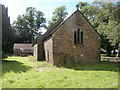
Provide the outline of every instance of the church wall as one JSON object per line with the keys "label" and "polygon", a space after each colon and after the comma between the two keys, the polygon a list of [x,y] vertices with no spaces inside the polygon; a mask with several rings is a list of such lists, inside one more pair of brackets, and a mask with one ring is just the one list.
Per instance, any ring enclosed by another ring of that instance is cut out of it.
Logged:
{"label": "church wall", "polygon": [[38,60],[38,43],[36,43],[33,47],[33,54],[34,60]]}
{"label": "church wall", "polygon": [[[54,60],[53,65],[54,65],[71,64],[84,62],[99,61],[100,61],[100,37],[89,24],[82,16],[79,12],[77,12],[71,16],[62,26],[58,28],[59,29],[55,31],[52,36],[53,38],[53,56]],[[78,29],[79,27],[82,32],[83,30],[83,44],[81,45],[75,45],[74,42],[74,31]]]}
{"label": "church wall", "polygon": [[44,44],[41,36],[37,41],[38,45],[38,59],[36,60],[41,61],[45,60],[45,55],[44,48]]}
{"label": "church wall", "polygon": [[53,42],[52,37],[49,37],[48,39],[44,41],[44,45],[45,55],[45,59],[48,63],[53,64]]}

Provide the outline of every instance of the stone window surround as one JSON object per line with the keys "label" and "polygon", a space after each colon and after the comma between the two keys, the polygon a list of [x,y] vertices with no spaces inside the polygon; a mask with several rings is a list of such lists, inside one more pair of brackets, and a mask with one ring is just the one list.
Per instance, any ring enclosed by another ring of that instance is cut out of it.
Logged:
{"label": "stone window surround", "polygon": [[[73,40],[75,41],[73,42],[75,46],[83,46],[85,44],[83,43],[83,30],[80,29],[80,28],[77,28],[77,30],[74,31],[74,39]],[[82,39],[81,39],[81,33],[82,33]],[[78,34],[79,31],[79,34]],[[78,37],[79,36],[79,38]],[[80,41],[79,40],[80,40]],[[79,42],[78,42],[79,41]]]}

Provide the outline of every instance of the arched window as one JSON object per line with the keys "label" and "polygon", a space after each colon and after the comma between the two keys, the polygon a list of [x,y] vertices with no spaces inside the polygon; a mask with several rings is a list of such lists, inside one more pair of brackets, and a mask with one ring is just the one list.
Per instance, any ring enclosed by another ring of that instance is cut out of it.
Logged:
{"label": "arched window", "polygon": [[74,31],[74,44],[79,44],[77,45],[83,44],[83,31],[81,31],[78,27],[77,31]]}
{"label": "arched window", "polygon": [[77,36],[78,42],[76,43],[80,44],[80,29],[77,29]]}
{"label": "arched window", "polygon": [[74,44],[77,44],[76,39],[77,39],[76,36],[76,31],[74,31]]}
{"label": "arched window", "polygon": [[81,44],[83,44],[83,31],[81,31]]}

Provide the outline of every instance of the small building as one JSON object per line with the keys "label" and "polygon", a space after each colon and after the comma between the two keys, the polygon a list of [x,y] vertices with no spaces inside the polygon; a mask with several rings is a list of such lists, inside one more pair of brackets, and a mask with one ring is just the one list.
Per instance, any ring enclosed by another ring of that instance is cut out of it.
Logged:
{"label": "small building", "polygon": [[33,55],[33,53],[32,44],[27,44],[21,43],[23,44],[15,43],[13,49],[13,54],[16,56],[24,56]]}
{"label": "small building", "polygon": [[69,64],[73,64],[77,63],[86,62],[100,61],[100,36],[98,33],[92,26],[89,22],[79,10],[76,10],[73,14],[64,21],[60,20],[51,28],[44,34],[39,37],[33,44],[34,56],[35,60],[45,60],[49,63],[53,65],[59,66],[60,65]]}

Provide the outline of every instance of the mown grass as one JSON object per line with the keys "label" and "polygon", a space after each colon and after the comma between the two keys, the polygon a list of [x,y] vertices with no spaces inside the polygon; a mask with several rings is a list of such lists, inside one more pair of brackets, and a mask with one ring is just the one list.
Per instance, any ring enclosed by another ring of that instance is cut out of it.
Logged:
{"label": "mown grass", "polygon": [[[33,57],[9,57],[3,61],[3,66],[2,81],[2,87],[5,88],[117,88],[118,86],[118,64],[116,63],[103,62],[93,63],[88,63],[72,65],[66,65],[63,67],[57,68],[59,67],[52,66],[44,62],[33,61],[32,58]],[[42,71],[38,71],[38,67],[40,69],[42,69]]]}

